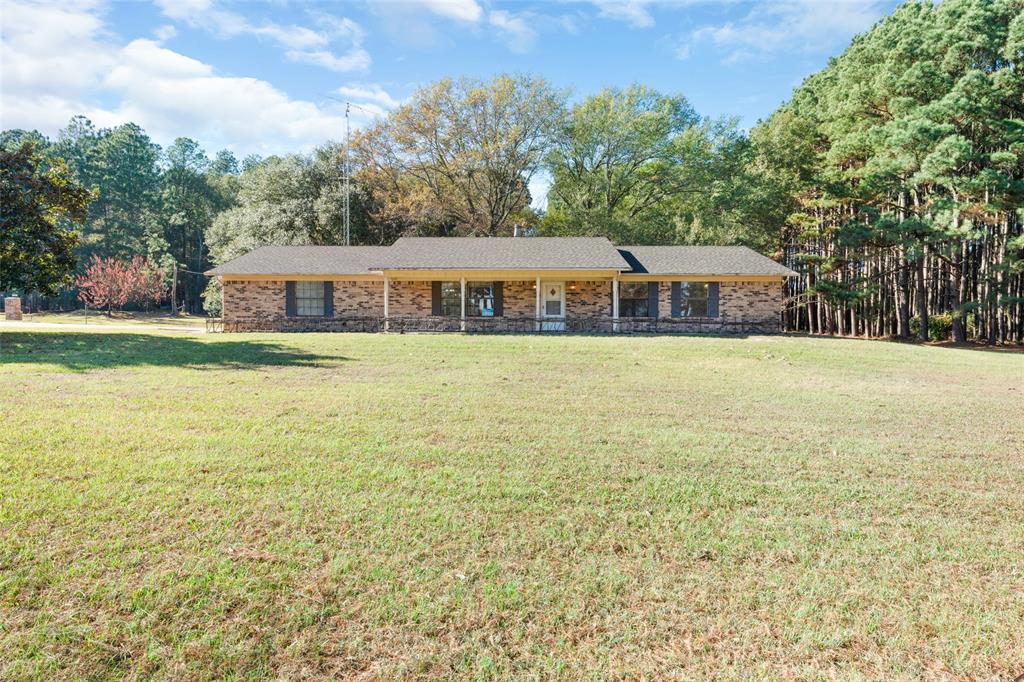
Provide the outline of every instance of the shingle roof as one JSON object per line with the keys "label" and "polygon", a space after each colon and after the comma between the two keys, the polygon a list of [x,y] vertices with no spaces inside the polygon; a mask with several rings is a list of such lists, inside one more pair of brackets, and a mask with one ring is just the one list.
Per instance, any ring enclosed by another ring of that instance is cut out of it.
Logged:
{"label": "shingle roof", "polygon": [[382,257],[389,251],[391,247],[367,246],[264,246],[207,271],[206,275],[342,275],[367,274]]}
{"label": "shingle roof", "polygon": [[407,238],[399,238],[391,248],[375,265],[378,269],[506,269],[551,270],[597,269],[624,270],[629,267],[607,237],[576,237],[466,238],[444,237]]}
{"label": "shingle roof", "polygon": [[743,246],[620,246],[619,251],[630,266],[632,273],[662,275],[758,275],[795,276],[797,273],[769,258]]}
{"label": "shingle roof", "polygon": [[441,237],[437,238],[399,238],[392,247],[366,246],[265,246],[207,271],[207,275],[354,275],[382,269],[549,270],[618,270],[633,274],[670,275],[720,275],[795,276],[792,270],[746,247],[734,246],[626,246],[615,248],[607,238],[574,237],[473,238]]}

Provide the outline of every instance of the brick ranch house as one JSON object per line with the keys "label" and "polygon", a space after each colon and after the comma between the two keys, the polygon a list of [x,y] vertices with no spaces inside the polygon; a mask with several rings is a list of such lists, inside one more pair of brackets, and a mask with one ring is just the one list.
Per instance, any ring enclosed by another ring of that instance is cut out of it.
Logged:
{"label": "brick ranch house", "polygon": [[745,247],[661,246],[615,246],[606,238],[415,238],[405,237],[388,247],[264,246],[207,272],[220,278],[223,291],[223,330],[228,331],[560,331],[611,332],[620,331],[772,333],[780,331],[783,281],[797,273]]}

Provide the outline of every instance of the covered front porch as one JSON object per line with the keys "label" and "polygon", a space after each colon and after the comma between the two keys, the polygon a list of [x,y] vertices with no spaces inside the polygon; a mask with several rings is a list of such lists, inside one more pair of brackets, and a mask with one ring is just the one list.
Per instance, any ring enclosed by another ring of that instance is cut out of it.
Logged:
{"label": "covered front porch", "polygon": [[605,271],[445,271],[430,270],[426,271],[384,271],[384,323],[386,331],[568,331],[579,330],[598,331],[595,326],[607,326],[607,331],[613,331],[619,314],[617,273]]}

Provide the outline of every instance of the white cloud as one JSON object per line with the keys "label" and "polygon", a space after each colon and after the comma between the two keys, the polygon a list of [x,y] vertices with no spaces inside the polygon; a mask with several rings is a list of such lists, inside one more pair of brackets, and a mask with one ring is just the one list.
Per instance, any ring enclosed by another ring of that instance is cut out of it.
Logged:
{"label": "white cloud", "polygon": [[[98,41],[103,34],[103,23],[95,13],[95,5],[77,9],[55,5],[31,5],[13,1],[4,3],[3,20],[0,24],[0,63],[4,98],[23,90],[35,88],[58,90],[74,86],[78,81],[95,82],[107,69],[112,58],[107,47]],[[21,54],[31,54],[33,59],[20,59]],[[30,25],[32,30],[22,30]]]}
{"label": "white cloud", "polygon": [[268,23],[258,26],[251,23],[243,16],[237,13],[216,8],[211,0],[154,0],[165,16],[176,21],[180,21],[193,28],[201,29],[222,38],[231,38],[243,35],[250,35],[269,38],[286,47],[295,49],[321,47],[328,43],[326,36],[307,28],[299,26],[285,26],[273,23]]}
{"label": "white cloud", "polygon": [[[441,46],[454,47],[458,41],[455,37],[448,35],[446,28],[461,31],[470,30],[476,35],[485,12],[476,0],[383,0],[366,3],[366,9],[379,18],[379,25],[400,50],[435,48]],[[400,54],[398,59],[404,59],[405,55]]]}
{"label": "white cloud", "polygon": [[325,50],[289,50],[284,55],[289,61],[307,63],[323,67],[333,71],[343,72],[364,70],[369,67],[371,60],[369,55],[363,48],[355,48],[341,56]]}
{"label": "white cloud", "polygon": [[438,15],[451,19],[468,22],[478,22],[483,15],[483,10],[476,0],[419,0],[418,4]]}
{"label": "white cloud", "polygon": [[497,28],[504,38],[510,50],[521,53],[529,50],[535,42],[537,35],[533,28],[528,24],[528,17],[521,15],[516,15],[503,10],[495,10],[490,12],[488,19],[491,26]]}
{"label": "white cloud", "polygon": [[593,0],[594,5],[599,9],[599,16],[624,22],[635,28],[646,28],[654,26],[654,20],[647,8],[648,4],[647,0]]}
{"label": "white cloud", "polygon": [[343,120],[336,108],[325,110],[309,102],[295,101],[266,82],[258,79],[219,76],[206,64],[162,47],[151,41],[141,39],[130,42],[119,53],[118,64],[104,81],[104,88],[119,95],[122,100],[116,111],[127,120],[134,120],[157,136],[168,139],[178,131],[187,131],[202,140],[231,141],[243,146],[267,149],[269,145],[302,146],[339,137],[343,128]]}
{"label": "white cloud", "polygon": [[[380,17],[383,29],[401,49],[427,49],[441,46],[453,48],[466,33],[474,38],[495,37],[503,42],[513,52],[522,53],[531,50],[540,34],[557,31],[573,34],[579,32],[575,17],[566,14],[556,15],[533,10],[517,11],[506,9],[491,9],[486,11],[477,0],[391,0],[369,4],[369,10]],[[437,17],[460,21],[460,25],[452,26],[450,22],[438,21]]]}
{"label": "white cloud", "polygon": [[[357,23],[345,17],[339,17],[323,12],[316,11],[310,12],[317,25],[317,29],[294,25],[285,25],[269,22],[254,24],[241,14],[217,8],[212,0],[154,0],[164,15],[194,28],[200,29],[222,38],[230,38],[245,35],[271,40],[286,49],[285,55],[289,60],[313,64],[336,71],[364,70],[370,66],[370,55],[361,47],[366,33]],[[341,39],[349,44],[348,50],[340,56],[328,49],[331,44]]]}
{"label": "white cloud", "polygon": [[676,55],[686,59],[692,46],[702,43],[725,49],[727,53],[722,63],[734,63],[784,50],[825,51],[868,28],[885,13],[880,0],[840,0],[833,2],[818,0],[784,0],[756,5],[747,15],[738,21],[702,27],[692,32],[688,40],[679,44]]}
{"label": "white cloud", "polygon": [[576,19],[569,15],[562,15],[556,20],[562,30],[571,35],[578,35],[579,29]]}
{"label": "white cloud", "polygon": [[174,38],[177,34],[176,28],[172,25],[163,25],[154,30],[154,35],[159,42],[165,42]]}
{"label": "white cloud", "polygon": [[176,19],[187,19],[191,17],[197,17],[210,11],[212,4],[211,0],[155,0],[155,4],[159,7],[165,15]]}
{"label": "white cloud", "polygon": [[341,17],[322,12],[312,12],[312,16],[316,21],[326,32],[328,38],[333,39],[339,37],[346,37],[361,42],[365,36],[365,32],[358,23],[346,17]]}
{"label": "white cloud", "polygon": [[370,103],[378,105],[386,109],[391,109],[396,108],[401,105],[401,101],[393,97],[388,93],[378,84],[350,84],[336,89],[336,93],[340,95],[348,101],[365,104]]}
{"label": "white cloud", "polygon": [[[196,138],[209,152],[227,146],[240,155],[252,153],[268,154],[307,150],[330,139],[340,139],[344,133],[343,105],[336,102],[321,104],[294,99],[264,80],[221,75],[210,65],[167,48],[150,39],[136,39],[125,44],[106,31],[101,18],[102,8],[96,5],[71,8],[6,0],[0,35],[0,79],[4,88],[0,105],[0,122],[4,128],[28,128],[53,136],[75,114],[85,114],[99,126],[106,127],[132,121],[142,126],[158,143],[167,144],[180,135]],[[368,107],[352,113],[352,125],[357,128],[371,120],[376,112]],[[388,100],[388,94],[378,85],[367,88],[380,104]],[[39,26],[39,32],[13,31],[9,26]]]}

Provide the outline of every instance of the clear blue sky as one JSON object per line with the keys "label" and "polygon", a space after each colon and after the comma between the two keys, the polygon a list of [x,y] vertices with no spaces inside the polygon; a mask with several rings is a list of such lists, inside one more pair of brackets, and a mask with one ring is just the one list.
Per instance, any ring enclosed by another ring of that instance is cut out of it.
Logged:
{"label": "clear blue sky", "polygon": [[770,113],[802,79],[818,69],[896,4],[894,0],[765,0],[761,2],[709,2],[700,0],[583,0],[555,2],[503,2],[495,0],[423,0],[404,2],[232,2],[225,0],[170,0],[39,4],[22,0],[5,0],[0,15],[0,125],[33,129],[52,135],[74,114],[83,113],[104,127],[131,120],[141,124],[159,144],[180,136],[194,137],[211,153],[227,146],[240,156],[308,150],[327,140],[344,136],[340,99],[357,103],[352,122],[357,126],[397,105],[418,87],[445,76],[487,77],[502,72],[526,72],[543,76],[579,98],[605,87],[640,82],[667,93],[684,94],[703,116],[737,116],[745,127]]}

